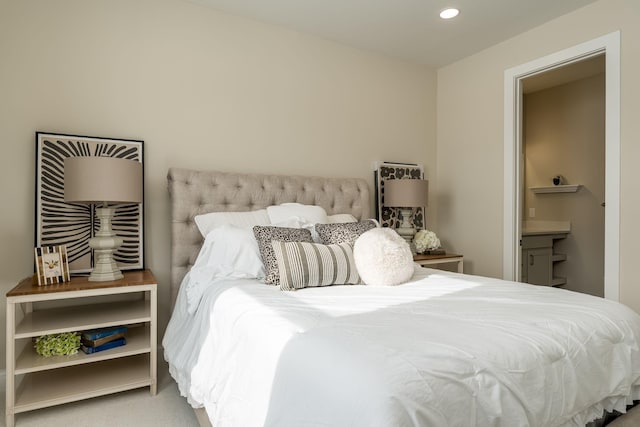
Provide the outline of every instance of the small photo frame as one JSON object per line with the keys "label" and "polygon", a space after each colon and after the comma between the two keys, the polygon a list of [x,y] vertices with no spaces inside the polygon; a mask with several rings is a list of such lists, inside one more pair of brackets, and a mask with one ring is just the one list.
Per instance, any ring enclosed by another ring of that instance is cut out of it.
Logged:
{"label": "small photo frame", "polygon": [[58,246],[35,247],[35,258],[37,282],[38,286],[61,283],[70,281],[70,274],[66,246],[62,245]]}

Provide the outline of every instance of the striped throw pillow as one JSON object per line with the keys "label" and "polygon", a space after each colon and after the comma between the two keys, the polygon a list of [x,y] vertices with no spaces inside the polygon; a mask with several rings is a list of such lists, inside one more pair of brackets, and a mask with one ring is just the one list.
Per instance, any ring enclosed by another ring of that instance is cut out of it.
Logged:
{"label": "striped throw pillow", "polygon": [[290,228],[271,226],[254,226],[253,230],[265,268],[265,275],[264,282],[271,285],[279,285],[279,274],[277,261],[274,254],[272,242],[274,240],[291,242],[298,241],[312,242],[312,236],[310,231],[306,229],[296,228]]}
{"label": "striped throw pillow", "polygon": [[353,245],[349,243],[344,243],[332,245],[326,245],[302,242],[286,242],[273,240],[272,243],[279,270],[279,279],[281,290],[294,290],[309,287],[327,286],[337,284],[360,284],[361,282],[353,257]]}

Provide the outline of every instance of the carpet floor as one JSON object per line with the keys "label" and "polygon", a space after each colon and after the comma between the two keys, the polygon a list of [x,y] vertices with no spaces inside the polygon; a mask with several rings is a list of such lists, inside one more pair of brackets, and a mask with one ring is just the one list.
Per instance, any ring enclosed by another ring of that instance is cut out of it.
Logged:
{"label": "carpet floor", "polygon": [[[156,396],[151,396],[148,387],[114,394],[19,414],[15,418],[16,427],[121,427],[198,427],[199,423],[193,410],[184,398],[180,396],[175,381],[170,377],[166,363],[162,359],[158,363],[158,392]],[[5,404],[4,387],[2,387],[2,396],[1,400],[2,414],[0,425],[5,427]]]}
{"label": "carpet floor", "polygon": [[[158,392],[156,396],[151,396],[148,387],[85,400],[19,414],[15,418],[16,427],[132,427],[200,427],[194,411],[184,398],[180,396],[175,381],[170,377],[166,363],[161,358],[158,362]],[[608,424],[608,427],[640,427],[640,406],[637,406],[621,417]],[[4,409],[5,405],[4,387],[1,388],[0,406],[2,413],[0,420],[0,426],[5,427]]]}

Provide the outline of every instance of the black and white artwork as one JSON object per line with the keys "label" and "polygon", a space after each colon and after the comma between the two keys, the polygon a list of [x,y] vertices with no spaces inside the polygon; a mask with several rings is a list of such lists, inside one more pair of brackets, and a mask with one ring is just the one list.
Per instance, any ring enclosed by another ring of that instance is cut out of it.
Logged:
{"label": "black and white artwork", "polygon": [[[93,266],[93,255],[88,243],[98,230],[100,224],[93,205],[64,202],[64,159],[68,157],[93,156],[106,156],[136,160],[144,164],[143,151],[143,141],[36,132],[36,188],[35,247],[66,245],[70,274],[89,273]],[[142,204],[118,204],[112,223],[112,228],[117,235],[123,238],[124,243],[114,254],[114,258],[121,270],[144,269],[144,209]]]}
{"label": "black and white artwork", "polygon": [[[387,162],[382,162],[377,164],[374,171],[375,191],[376,218],[383,227],[388,227],[397,228],[400,222],[400,212],[399,208],[390,207],[384,206],[384,181],[388,179],[405,179],[408,177],[412,179],[424,179],[423,165]],[[424,208],[420,207],[414,210],[414,214],[412,221],[415,228],[419,230],[425,228],[425,221]]]}

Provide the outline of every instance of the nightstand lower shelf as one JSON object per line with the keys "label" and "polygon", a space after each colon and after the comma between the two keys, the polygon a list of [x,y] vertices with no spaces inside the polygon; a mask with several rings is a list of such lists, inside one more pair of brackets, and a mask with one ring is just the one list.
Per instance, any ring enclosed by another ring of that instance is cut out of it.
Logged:
{"label": "nightstand lower shelf", "polygon": [[26,374],[17,390],[14,411],[18,413],[89,398],[151,385],[153,381],[150,375],[149,366],[149,353],[132,357],[116,359],[77,366]]}
{"label": "nightstand lower shelf", "polygon": [[16,360],[15,367],[15,375],[19,375],[28,373],[98,362],[105,360],[131,356],[137,354],[150,353],[151,349],[150,342],[150,327],[140,327],[130,328],[126,337],[126,345],[91,354],[86,354],[81,351],[74,355],[68,356],[54,356],[45,358],[38,355],[29,344],[25,347]]}

